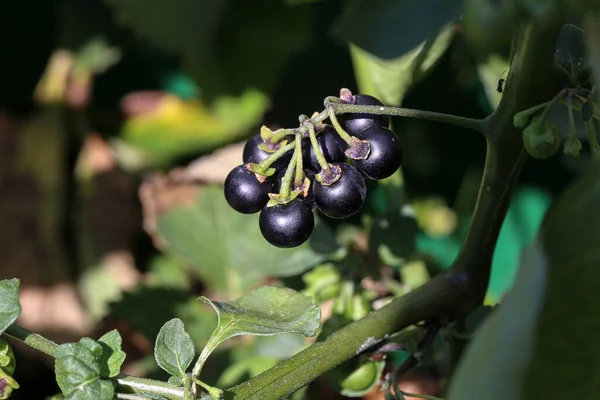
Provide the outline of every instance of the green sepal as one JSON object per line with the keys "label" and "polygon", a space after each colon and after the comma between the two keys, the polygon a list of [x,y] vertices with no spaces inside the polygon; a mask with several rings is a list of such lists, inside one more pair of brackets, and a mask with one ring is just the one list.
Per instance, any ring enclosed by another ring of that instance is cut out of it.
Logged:
{"label": "green sepal", "polygon": [[269,195],[270,199],[267,203],[267,207],[272,207],[278,205],[286,204],[292,201],[298,197],[302,191],[298,190],[292,190],[289,196],[285,197],[280,197],[280,195],[271,193]]}
{"label": "green sepal", "polygon": [[565,141],[563,145],[563,153],[566,155],[576,157],[580,155],[580,151],[582,150],[582,144],[580,140],[578,138],[574,137],[570,137],[565,140]]}
{"label": "green sepal", "polygon": [[270,140],[270,139],[273,135],[273,131],[269,128],[267,126],[263,125],[260,129],[260,133],[261,137],[265,143],[266,142]]}
{"label": "green sepal", "polygon": [[329,164],[328,165],[330,168],[334,175],[332,179],[327,179],[322,175],[323,170],[315,175],[315,179],[322,184],[326,186],[328,186],[336,182],[340,179],[342,175],[342,171],[340,167],[335,165]]}
{"label": "green sepal", "polygon": [[275,168],[267,168],[263,170],[263,168],[261,168],[259,164],[251,163],[246,164],[247,169],[255,173],[258,181],[262,183],[266,178],[271,176],[275,174],[276,171]]}
{"label": "green sepal", "polygon": [[270,145],[266,143],[262,143],[258,145],[259,149],[260,149],[268,153],[273,153],[282,147],[288,144],[288,140],[284,139],[276,145]]}

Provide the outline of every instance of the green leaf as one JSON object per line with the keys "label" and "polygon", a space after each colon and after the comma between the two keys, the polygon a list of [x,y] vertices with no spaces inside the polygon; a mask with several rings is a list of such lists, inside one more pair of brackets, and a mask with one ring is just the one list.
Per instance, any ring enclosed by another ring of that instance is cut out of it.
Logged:
{"label": "green leaf", "polygon": [[259,281],[263,276],[291,276],[302,272],[323,261],[331,255],[338,247],[329,230],[318,221],[310,240],[306,243],[294,249],[279,249],[272,246],[263,238],[258,226],[258,214],[248,215],[237,213],[227,204],[220,186],[209,186],[202,189],[195,204],[174,207],[157,218],[157,229],[171,251],[187,259],[200,277],[211,289],[225,292],[237,287],[242,291]]}
{"label": "green leaf", "polygon": [[18,297],[20,282],[18,279],[12,278],[14,279],[0,281],[0,334],[4,332],[17,318],[21,312],[21,306]]}
{"label": "green leaf", "polygon": [[310,271],[305,273],[302,277],[306,287],[303,293],[314,298],[317,304],[335,297],[339,294],[341,276],[339,271],[334,264],[329,263],[318,266]]}
{"label": "green leaf", "polygon": [[447,25],[439,33],[435,32],[431,37],[417,44],[398,57],[388,60],[380,58],[362,49],[354,44],[350,44],[350,50],[360,93],[369,94],[378,98],[385,104],[391,106],[400,106],[405,95],[409,90],[426,77],[428,72],[432,69],[448,47],[453,36],[453,25]]}
{"label": "green leaf", "polygon": [[234,336],[243,335],[267,336],[285,333],[298,333],[310,337],[316,335],[320,322],[321,311],[311,298],[297,292],[292,289],[269,286],[264,286],[256,290],[252,291],[237,299],[230,301],[213,301],[203,296],[198,299],[214,307],[218,317],[218,323],[217,330],[219,343]]}
{"label": "green leaf", "polygon": [[406,53],[417,46],[426,39],[434,37],[445,25],[459,18],[462,9],[463,1],[454,0],[354,0],[349,2],[335,28],[335,33],[343,39],[380,58],[388,60],[394,59]]}
{"label": "green leaf", "polygon": [[100,358],[101,376],[104,377],[114,377],[120,373],[121,366],[126,358],[126,354],[121,349],[122,339],[118,331],[116,329],[108,332],[98,339],[98,343],[102,346],[102,354]]}
{"label": "green leaf", "polygon": [[503,94],[497,91],[499,78],[506,79],[509,73],[509,65],[506,59],[496,54],[492,54],[484,63],[479,64],[477,68],[480,80],[482,84],[489,104],[485,105],[485,108],[491,112],[496,109]]}
{"label": "green leaf", "polygon": [[86,400],[90,399],[105,400],[112,400],[114,395],[114,389],[113,385],[110,381],[102,380],[100,375],[101,371],[102,346],[89,338],[82,338],[78,343],[68,343],[58,346],[56,352],[55,369],[56,379],[59,387],[67,400]]}
{"label": "green leaf", "polygon": [[14,374],[16,366],[16,360],[11,347],[4,339],[0,339],[0,400],[8,399],[11,395],[14,389],[18,389],[20,387],[16,380],[11,376]]}
{"label": "green leaf", "polygon": [[[467,348],[450,383],[447,400],[499,400],[525,398],[518,396],[525,379],[525,373],[533,351],[538,319],[542,311],[548,276],[548,263],[538,240],[526,252],[518,272],[514,285],[502,303],[493,310],[488,318],[481,324],[474,338]],[[534,398],[549,398],[536,394]],[[556,352],[552,358],[556,361]],[[554,384],[549,386],[552,391]]]}
{"label": "green leaf", "polygon": [[600,279],[600,215],[597,211],[600,206],[600,167],[592,163],[563,193],[552,205],[545,217],[540,231],[543,245],[549,259],[547,289],[542,311],[538,321],[535,341],[531,349],[533,355],[523,382],[522,398],[545,398],[570,399],[585,398],[594,399],[600,397],[597,368],[600,357],[600,339],[597,314],[600,304],[598,293],[598,283]]}
{"label": "green leaf", "polygon": [[163,370],[176,377],[185,378],[187,369],[191,363],[195,355],[195,351],[194,344],[190,336],[185,330],[183,322],[179,318],[174,318],[163,325],[156,339],[154,351],[156,362]]}
{"label": "green leaf", "polygon": [[562,29],[558,41],[555,56],[555,60],[561,67],[565,69],[575,84],[587,83],[587,77],[582,76],[582,74],[589,64],[586,58],[585,39],[583,32],[578,26],[571,24],[565,24]]}

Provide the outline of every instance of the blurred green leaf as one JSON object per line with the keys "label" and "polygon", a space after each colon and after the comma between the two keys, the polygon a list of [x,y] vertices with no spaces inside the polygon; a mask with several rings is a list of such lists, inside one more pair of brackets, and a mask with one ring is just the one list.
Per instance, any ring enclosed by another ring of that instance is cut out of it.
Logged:
{"label": "blurred green leaf", "polygon": [[174,377],[180,378],[179,383],[186,377],[186,371],[195,356],[194,344],[190,336],[185,330],[183,322],[179,318],[174,318],[164,324],[159,333],[156,339],[154,351],[156,361],[159,366]]}
{"label": "blurred green leaf", "polygon": [[557,45],[555,56],[555,61],[567,71],[572,78],[574,84],[585,83],[578,80],[585,78],[579,75],[590,65],[586,59],[585,38],[582,29],[575,25],[566,23],[561,31]]}
{"label": "blurred green leaf", "polygon": [[306,286],[304,293],[305,294],[314,298],[316,303],[320,303],[330,299],[336,297],[339,292],[341,276],[339,271],[334,264],[329,263],[318,266],[302,275],[302,278]]}
{"label": "blurred green leaf", "polygon": [[350,43],[350,50],[360,93],[369,94],[378,98],[385,104],[391,106],[399,106],[408,90],[425,78],[428,73],[444,53],[449,45],[453,36],[453,25],[447,25],[436,35],[426,39],[400,56],[389,60],[379,58],[355,45]]}
{"label": "blurred green leaf", "polygon": [[413,49],[425,40],[432,38],[447,24],[458,19],[462,9],[463,1],[454,0],[354,0],[349,2],[335,28],[335,33],[343,39],[355,45],[379,58],[389,60],[397,58]]}
{"label": "blurred green leaf", "polygon": [[191,285],[189,273],[181,261],[172,257],[161,255],[152,259],[150,263],[149,270],[147,274],[147,284],[151,286],[186,290]]}
{"label": "blurred green leaf", "polygon": [[600,397],[600,388],[597,384],[597,367],[600,356],[600,339],[597,314],[600,304],[598,293],[598,283],[600,279],[600,215],[597,211],[600,206],[600,167],[593,163],[570,184],[548,211],[541,228],[541,240],[548,258],[548,280],[545,300],[536,328],[535,343],[531,346],[532,358],[524,381],[523,398],[566,398],[570,399],[585,398],[592,399]]}
{"label": "blurred green leaf", "polygon": [[267,336],[285,333],[299,333],[306,336],[314,336],[319,328],[321,311],[311,298],[288,288],[283,288],[271,286],[263,286],[237,299],[229,301],[213,301],[203,296],[198,299],[213,307],[218,317],[218,326],[216,330],[219,343],[229,338],[240,335],[246,335]]}
{"label": "blurred green leaf", "polygon": [[0,334],[4,332],[17,318],[21,312],[21,307],[18,296],[19,294],[20,280],[15,278],[12,279],[0,281]]}
{"label": "blurred green leaf", "polygon": [[254,377],[270,368],[274,367],[279,361],[278,357],[269,356],[249,355],[249,356],[239,361],[228,366],[218,379],[217,386],[220,387],[230,387],[242,381],[244,378],[249,379]]}
{"label": "blurred green leaf", "polygon": [[229,142],[236,138],[241,137],[247,134],[247,130],[259,123],[268,105],[268,98],[256,90],[248,90],[237,97],[223,96],[214,101],[209,108],[206,104],[195,101],[184,101],[175,96],[166,95],[159,101],[159,105],[152,113],[136,115],[129,118],[122,127],[122,138],[125,143],[142,151],[145,157],[160,165],[170,162],[173,158],[185,155],[196,154]]}
{"label": "blurred green leaf", "polygon": [[[501,400],[522,398],[519,394],[526,378],[525,374],[533,352],[538,319],[541,313],[545,295],[548,275],[548,263],[539,242],[535,242],[525,254],[513,287],[500,305],[495,308],[479,329],[464,354],[450,383],[447,400]],[[545,384],[549,390],[555,390],[555,384],[549,385],[547,380]],[[556,367],[556,353],[552,353],[553,364],[552,368]],[[534,398],[549,398],[536,393]]]}
{"label": "blurred green leaf", "polygon": [[118,331],[116,329],[108,332],[98,339],[98,342],[103,350],[100,358],[101,376],[104,377],[113,377],[119,374],[122,365],[127,355],[121,349],[122,339]]}
{"label": "blurred green leaf", "polygon": [[395,212],[391,211],[385,215],[377,216],[374,219],[373,226],[370,233],[370,242],[372,247],[378,251],[385,260],[385,262],[395,266],[399,266],[405,258],[410,256],[414,252],[416,245],[416,237],[418,230],[418,225],[414,215],[407,211],[403,212],[399,210]]}
{"label": "blurred green leaf", "polygon": [[79,342],[62,344],[57,347],[55,365],[56,380],[62,392],[67,400],[87,400],[91,399],[104,400],[112,400],[114,395],[114,389],[113,384],[109,381],[101,379],[101,359],[103,350],[101,345],[89,338],[84,337]]}
{"label": "blurred green leaf", "polygon": [[195,204],[175,207],[158,217],[157,224],[158,231],[172,252],[182,256],[194,265],[195,270],[210,288],[224,292],[237,287],[241,290],[251,286],[264,276],[291,276],[302,272],[323,261],[338,247],[327,227],[318,222],[310,240],[301,246],[293,249],[281,249],[275,248],[265,241],[260,232],[258,225],[258,214],[246,215],[238,213],[229,207],[223,195],[222,187],[210,186],[202,189]]}

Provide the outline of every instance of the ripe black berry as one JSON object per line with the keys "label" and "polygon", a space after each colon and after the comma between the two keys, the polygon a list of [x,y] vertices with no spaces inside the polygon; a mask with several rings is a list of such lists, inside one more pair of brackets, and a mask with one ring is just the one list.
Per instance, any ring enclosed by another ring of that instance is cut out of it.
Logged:
{"label": "ripe black berry", "polygon": [[259,211],[265,206],[269,199],[268,195],[271,191],[272,181],[268,179],[261,183],[257,179],[255,174],[247,169],[244,165],[239,165],[232,170],[228,175],[225,181],[224,188],[225,197],[230,206],[235,210],[244,214],[251,214]]}
{"label": "ripe black berry", "polygon": [[[272,154],[265,151],[259,148],[258,145],[264,143],[260,134],[257,134],[248,140],[245,145],[243,151],[243,164],[252,163],[258,164]],[[271,167],[276,169],[278,171],[284,169],[288,164],[290,160],[292,155],[292,151],[289,151],[273,163]]]}
{"label": "ripe black berry", "polygon": [[309,207],[297,198],[286,204],[280,204],[269,207],[264,207],[260,214],[259,221],[259,227],[264,238],[273,246],[284,248],[289,248],[296,247],[307,241],[314,228],[315,222],[313,213]]}
{"label": "ripe black berry", "polygon": [[[339,121],[344,130],[351,135],[357,135],[364,130],[370,127],[379,126],[388,127],[390,120],[388,115],[381,115],[361,113],[349,113],[339,115]],[[355,105],[361,105],[384,106],[381,102],[373,96],[360,94],[354,96],[355,98]]]}
{"label": "ripe black berry", "polygon": [[389,129],[378,126],[366,129],[357,136],[362,140],[368,141],[370,145],[370,151],[369,155],[365,160],[354,160],[355,167],[368,178],[373,179],[382,179],[390,176],[402,165],[402,150],[400,141],[397,135]]}
{"label": "ripe black berry", "polygon": [[[348,146],[335,131],[333,127],[327,127],[324,131],[317,136],[317,141],[322,152],[327,162],[331,163],[338,162],[344,162],[346,159],[345,151]],[[317,172],[321,170],[321,168],[317,160],[316,155],[309,138],[303,139],[302,147],[303,163],[305,168],[310,168],[312,171]]]}
{"label": "ripe black berry", "polygon": [[314,193],[316,205],[320,209],[322,213],[332,218],[346,218],[358,212],[364,203],[366,195],[366,186],[364,178],[358,170],[353,166],[343,163],[337,163],[336,165],[341,168],[341,175],[340,179],[330,185],[324,185],[316,180],[314,182]]}
{"label": "ripe black berry", "polygon": [[[299,195],[298,198],[311,208],[315,207],[314,190],[314,182],[315,173],[309,169],[303,169],[306,176],[311,182],[308,192],[306,197]],[[281,186],[282,180],[285,174],[285,170],[277,174],[274,179],[272,193],[279,193]],[[294,181],[292,180],[292,186]]]}

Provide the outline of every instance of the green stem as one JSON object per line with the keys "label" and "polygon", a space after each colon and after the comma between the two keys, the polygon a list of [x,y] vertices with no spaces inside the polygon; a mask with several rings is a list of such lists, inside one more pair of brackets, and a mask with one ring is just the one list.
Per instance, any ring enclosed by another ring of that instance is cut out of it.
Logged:
{"label": "green stem", "polygon": [[139,396],[135,394],[115,393],[115,398],[121,400],[148,400],[148,397],[143,396]]}
{"label": "green stem", "polygon": [[[175,387],[165,382],[129,376],[122,374],[110,379],[117,383],[120,393],[130,394],[154,394],[162,396],[170,400],[179,400],[183,399],[183,388],[179,387]],[[39,351],[55,358],[56,354],[57,344],[16,324],[12,324],[6,330],[4,334],[20,341]]]}
{"label": "green stem", "polygon": [[336,131],[341,138],[349,145],[351,145],[354,141],[353,137],[348,134],[341,126],[337,118],[335,109],[332,105],[328,108],[329,114],[329,118]]}
{"label": "green stem", "polygon": [[568,134],[569,138],[573,138],[573,140],[576,136],[576,129],[574,115],[573,108],[572,99],[571,95],[568,95],[567,98],[568,113],[569,123],[569,132]]}
{"label": "green stem", "polygon": [[261,168],[260,169],[264,171],[270,167],[270,165],[276,161],[286,153],[291,150],[295,148],[295,143],[291,143],[284,146],[282,147],[271,154],[257,165]]}
{"label": "green stem", "polygon": [[195,383],[203,387],[209,394],[213,399],[217,400],[222,398],[223,394],[223,390],[219,389],[220,388],[213,387],[195,378],[192,378],[194,382]]}
{"label": "green stem", "polygon": [[294,188],[300,188],[304,182],[303,160],[302,147],[302,135],[296,132],[295,139],[296,148],[301,150],[295,153],[296,161],[296,166],[294,184]]}
{"label": "green stem", "polygon": [[295,131],[294,129],[280,129],[276,131],[275,131],[269,140],[269,143],[273,144],[277,143],[286,137],[294,135]]}
{"label": "green stem", "polygon": [[370,106],[346,104],[332,104],[328,106],[334,110],[335,114],[352,113],[360,113],[396,116],[422,119],[436,122],[440,122],[455,125],[474,130],[481,133],[485,133],[485,120],[480,119],[476,119],[441,113],[403,108],[382,106]]}
{"label": "green stem", "polygon": [[194,366],[191,374],[192,382],[192,393],[197,393],[196,384],[200,382],[199,380],[199,376],[206,361],[208,357],[217,347],[222,341],[221,339],[221,335],[224,330],[215,330],[204,347],[196,362]]}
{"label": "green stem", "polygon": [[418,398],[426,400],[444,400],[444,399],[437,397],[429,395],[421,394],[416,394],[403,391],[399,391],[401,392],[403,396],[408,397]]}
{"label": "green stem", "polygon": [[319,144],[317,140],[316,133],[314,127],[315,126],[308,122],[308,129],[311,145],[315,153],[318,162],[322,170],[325,174],[332,173],[328,163],[325,158],[320,148]]}
{"label": "green stem", "polygon": [[279,194],[280,198],[285,199],[289,198],[290,194],[292,181],[298,157],[299,152],[301,158],[301,147],[296,146],[296,142],[294,142],[295,150],[294,148],[294,153],[290,162],[287,168],[284,176],[282,180]]}
{"label": "green stem", "polygon": [[29,346],[50,356],[55,358],[56,349],[58,345],[52,341],[49,340],[38,334],[32,332],[16,324],[12,324],[5,330],[4,334],[14,338],[23,342]]}

